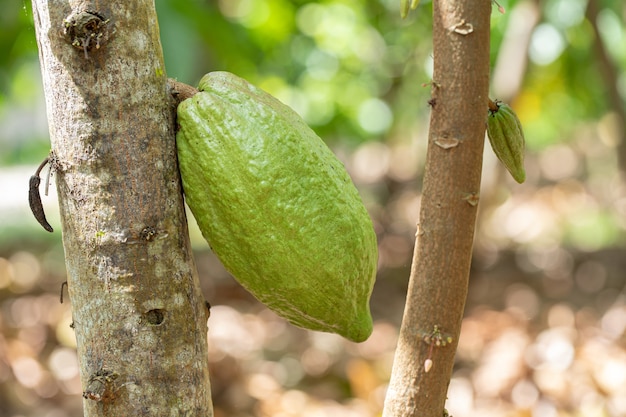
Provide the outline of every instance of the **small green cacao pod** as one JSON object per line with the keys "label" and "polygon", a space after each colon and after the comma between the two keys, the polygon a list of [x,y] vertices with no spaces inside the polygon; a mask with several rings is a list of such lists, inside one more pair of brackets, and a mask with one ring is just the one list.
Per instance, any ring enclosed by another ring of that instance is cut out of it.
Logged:
{"label": "small green cacao pod", "polygon": [[367,339],[373,330],[369,302],[377,270],[377,243],[371,220],[345,168],[333,153],[293,110],[272,96],[231,73],[213,72],[204,76],[199,85],[200,92],[179,104],[177,143],[179,163],[186,200],[206,240],[228,271],[252,294],[276,313],[298,326],[310,329],[336,333],[357,342]]}
{"label": "small green cacao pod", "polygon": [[487,127],[488,137],[492,148],[497,157],[504,165],[515,180],[519,183],[523,183],[526,177],[524,166],[524,156],[525,140],[521,124],[516,114],[509,106],[498,101],[494,102],[490,100]]}

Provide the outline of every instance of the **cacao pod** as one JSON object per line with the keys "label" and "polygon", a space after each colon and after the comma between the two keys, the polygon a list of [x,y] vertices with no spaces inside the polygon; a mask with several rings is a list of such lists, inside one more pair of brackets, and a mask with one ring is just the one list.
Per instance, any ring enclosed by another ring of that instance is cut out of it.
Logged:
{"label": "cacao pod", "polygon": [[296,112],[269,94],[230,73],[215,72],[204,75],[199,85],[200,92],[178,105],[177,150],[186,200],[206,240],[228,271],[252,294],[276,313],[298,326],[310,329],[337,333],[353,341],[364,341],[371,333],[373,324],[368,304],[377,270],[377,243],[372,223],[359,195],[342,163]]}
{"label": "cacao pod", "polygon": [[525,140],[521,124],[516,114],[509,106],[498,101],[494,102],[490,100],[487,127],[487,133],[492,148],[497,157],[504,165],[513,177],[519,183],[525,182],[524,156]]}

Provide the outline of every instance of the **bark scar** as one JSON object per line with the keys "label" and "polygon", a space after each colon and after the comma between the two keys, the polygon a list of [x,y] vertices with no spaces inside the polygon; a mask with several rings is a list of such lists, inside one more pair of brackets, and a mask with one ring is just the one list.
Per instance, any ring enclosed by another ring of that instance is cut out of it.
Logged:
{"label": "bark scar", "polygon": [[474,31],[473,25],[472,24],[467,22],[463,19],[461,21],[449,27],[448,30],[464,36],[470,34]]}
{"label": "bark scar", "polygon": [[459,140],[455,138],[440,137],[436,139],[435,138],[434,142],[436,145],[445,150],[458,146],[460,142]]}

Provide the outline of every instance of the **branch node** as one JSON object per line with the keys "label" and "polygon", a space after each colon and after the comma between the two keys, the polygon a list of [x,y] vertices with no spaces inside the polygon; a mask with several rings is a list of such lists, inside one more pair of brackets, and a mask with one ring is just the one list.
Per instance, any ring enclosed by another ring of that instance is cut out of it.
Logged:
{"label": "branch node", "polygon": [[422,338],[425,343],[429,344],[429,349],[427,357],[424,363],[424,372],[427,373],[430,371],[433,365],[433,361],[432,358],[434,347],[444,347],[453,341],[453,337],[442,332],[439,325],[435,324],[432,331],[428,332],[421,332]]}
{"label": "branch node", "polygon": [[83,393],[83,398],[92,400],[98,402],[111,402],[115,397],[116,391],[122,387],[117,388],[115,381],[119,376],[116,372],[104,369],[100,369],[94,373],[89,377],[87,388]]}
{"label": "branch node", "polygon": [[449,335],[442,332],[439,325],[435,324],[432,331],[428,332],[421,332],[423,341],[429,344],[435,343],[439,348],[439,346],[444,347],[448,344],[452,342],[453,340],[452,336]]}
{"label": "branch node", "polygon": [[435,81],[436,80],[431,80],[430,82],[424,83],[423,82],[422,87],[426,87],[431,86],[436,89],[439,88],[441,88],[441,84]]}
{"label": "branch node", "polygon": [[105,44],[114,32],[114,30],[108,30],[110,19],[105,19],[100,13],[93,11],[81,11],[79,12],[73,12],[63,20],[63,34],[67,42],[76,49],[83,51],[85,59],[89,58],[88,53],[94,49],[99,50],[101,46]]}
{"label": "branch node", "polygon": [[149,226],[144,228],[141,232],[141,238],[146,241],[151,241],[155,239],[155,237],[158,233],[157,229],[151,226]]}
{"label": "branch node", "polygon": [[474,207],[478,205],[480,197],[480,193],[478,192],[472,192],[470,193],[466,193],[463,197],[462,199],[466,201],[470,206]]}

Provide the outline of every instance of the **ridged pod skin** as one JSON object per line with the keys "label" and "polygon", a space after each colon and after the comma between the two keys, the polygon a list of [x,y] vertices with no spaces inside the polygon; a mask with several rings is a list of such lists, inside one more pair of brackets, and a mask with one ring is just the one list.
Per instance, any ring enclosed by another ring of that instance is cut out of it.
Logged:
{"label": "ridged pod skin", "polygon": [[356,342],[364,341],[372,333],[372,320],[369,308],[369,301],[376,275],[378,253],[376,237],[370,217],[344,166],[324,143],[293,110],[272,96],[231,73],[213,72],[204,76],[199,85],[200,92],[179,104],[177,143],[179,163],[186,200],[205,238],[228,271],[252,294],[276,313],[298,326],[309,329],[336,333]]}
{"label": "ridged pod skin", "polygon": [[497,157],[505,166],[515,180],[520,184],[525,181],[524,156],[525,140],[521,124],[517,116],[509,106],[503,103],[490,101],[487,128],[488,137],[492,148]]}

